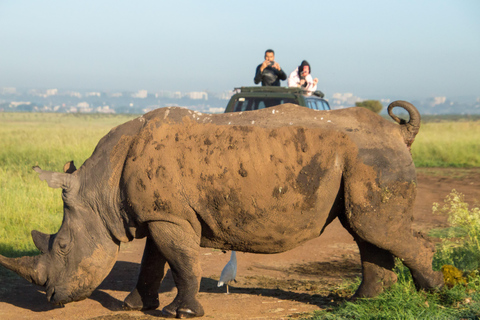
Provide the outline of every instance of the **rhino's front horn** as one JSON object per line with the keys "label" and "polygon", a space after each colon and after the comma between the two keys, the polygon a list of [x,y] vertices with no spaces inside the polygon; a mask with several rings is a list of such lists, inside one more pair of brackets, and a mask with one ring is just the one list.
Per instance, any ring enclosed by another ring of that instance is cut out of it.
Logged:
{"label": "rhino's front horn", "polygon": [[46,274],[44,269],[39,263],[40,256],[36,256],[32,257],[30,256],[26,256],[18,258],[10,258],[0,255],[0,264],[16,273],[30,282],[42,286],[44,286],[46,282]]}

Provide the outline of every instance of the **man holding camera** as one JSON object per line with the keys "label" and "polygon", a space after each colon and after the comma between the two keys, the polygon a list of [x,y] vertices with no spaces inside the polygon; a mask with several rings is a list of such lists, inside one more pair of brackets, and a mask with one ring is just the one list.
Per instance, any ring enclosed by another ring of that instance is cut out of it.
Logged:
{"label": "man holding camera", "polygon": [[273,60],[275,59],[274,50],[268,49],[265,53],[265,60],[262,64],[258,65],[256,69],[256,73],[254,79],[254,83],[257,84],[261,82],[263,86],[280,86],[280,80],[286,80],[287,77],[285,73],[281,68],[278,63]]}

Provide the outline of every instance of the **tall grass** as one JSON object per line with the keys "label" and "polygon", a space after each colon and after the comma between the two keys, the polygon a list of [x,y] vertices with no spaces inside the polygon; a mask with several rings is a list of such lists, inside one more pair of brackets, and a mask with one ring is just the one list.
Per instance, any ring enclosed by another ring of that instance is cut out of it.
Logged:
{"label": "tall grass", "polygon": [[412,153],[416,167],[480,167],[480,121],[460,121],[456,122],[422,122],[420,130],[412,146]]}
{"label": "tall grass", "polygon": [[113,127],[135,117],[133,116],[115,115],[38,114],[34,113],[0,113],[0,253],[11,256],[36,253],[37,252],[30,237],[30,230],[35,229],[43,232],[54,233],[59,229],[63,216],[61,194],[61,190],[49,188],[46,183],[39,180],[38,175],[32,170],[32,166],[38,165],[44,169],[54,171],[62,171],[63,165],[68,161],[73,159],[78,167],[90,156],[99,140],[103,136]]}

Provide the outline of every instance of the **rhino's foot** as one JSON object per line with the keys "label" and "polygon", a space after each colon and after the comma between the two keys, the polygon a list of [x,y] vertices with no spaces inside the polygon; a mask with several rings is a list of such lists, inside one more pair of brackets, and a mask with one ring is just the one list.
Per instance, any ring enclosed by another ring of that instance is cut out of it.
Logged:
{"label": "rhino's foot", "polygon": [[397,276],[394,272],[387,269],[382,268],[370,263],[364,263],[363,268],[364,266],[363,278],[362,282],[356,292],[351,299],[354,301],[358,298],[369,298],[374,297],[380,294],[387,288],[394,284],[397,280]]}
{"label": "rhino's foot", "polygon": [[417,290],[423,289],[429,291],[435,291],[441,289],[444,285],[444,274],[440,271],[435,271],[431,272],[427,275],[414,271],[412,271],[412,275],[414,280],[415,286]]}
{"label": "rhino's foot", "polygon": [[165,307],[162,311],[162,316],[166,318],[182,318],[180,319],[189,318],[200,317],[203,315],[199,315],[194,312],[190,309],[186,308],[181,308],[176,311],[178,312],[173,312],[170,310],[166,310]]}
{"label": "rhino's foot", "polygon": [[123,308],[126,310],[153,310],[158,308],[159,304],[158,293],[151,295],[147,295],[141,296],[137,289],[134,289],[124,300]]}
{"label": "rhino's foot", "polygon": [[193,304],[196,305],[192,308],[184,307],[177,307],[177,303],[174,302],[169,305],[164,307],[162,310],[162,316],[168,318],[189,318],[200,317],[204,315],[204,312],[203,307],[197,302]]}

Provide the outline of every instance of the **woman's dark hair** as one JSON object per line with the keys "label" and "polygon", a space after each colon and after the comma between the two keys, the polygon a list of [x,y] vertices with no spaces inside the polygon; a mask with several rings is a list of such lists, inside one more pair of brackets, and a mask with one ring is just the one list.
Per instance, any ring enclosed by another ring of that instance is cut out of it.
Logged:
{"label": "woman's dark hair", "polygon": [[305,66],[308,66],[309,68],[309,72],[311,75],[311,67],[307,61],[305,60],[303,60],[298,68],[298,70],[299,76],[303,70]]}

